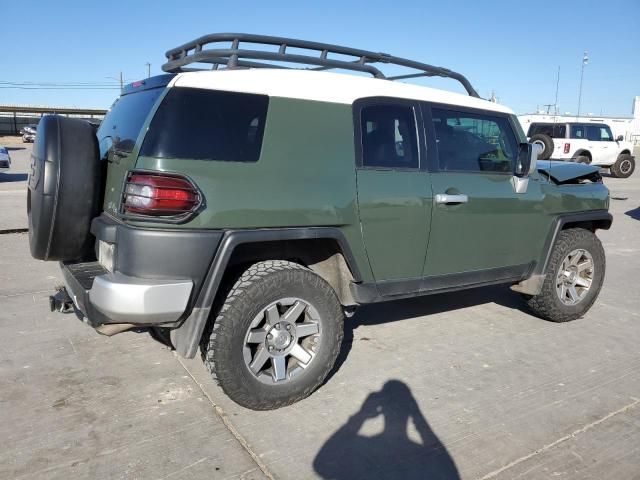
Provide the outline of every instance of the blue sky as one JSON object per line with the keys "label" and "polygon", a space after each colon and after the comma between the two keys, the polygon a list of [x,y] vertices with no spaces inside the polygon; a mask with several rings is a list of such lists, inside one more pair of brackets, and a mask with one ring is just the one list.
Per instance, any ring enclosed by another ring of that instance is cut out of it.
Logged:
{"label": "blue sky", "polygon": [[[346,45],[403,56],[456,70],[466,75],[484,98],[494,90],[500,102],[520,113],[532,112],[539,106],[554,102],[557,70],[560,65],[559,111],[576,113],[582,54],[587,49],[590,60],[585,70],[581,112],[610,115],[630,115],[633,96],[640,95],[640,0],[582,1],[428,1],[378,1],[354,2],[327,0],[320,2],[288,1],[163,1],[70,1],[0,0],[0,42],[3,52],[0,69],[0,103],[92,107],[108,107],[119,92],[116,81],[106,77],[117,77],[122,70],[127,81],[146,77],[146,62],[150,62],[152,74],[160,73],[166,50],[206,33],[234,31],[286,36]],[[20,83],[85,84],[82,89],[27,89],[8,88],[9,82]],[[431,86],[460,90],[456,83],[450,80],[432,79],[420,81]]]}

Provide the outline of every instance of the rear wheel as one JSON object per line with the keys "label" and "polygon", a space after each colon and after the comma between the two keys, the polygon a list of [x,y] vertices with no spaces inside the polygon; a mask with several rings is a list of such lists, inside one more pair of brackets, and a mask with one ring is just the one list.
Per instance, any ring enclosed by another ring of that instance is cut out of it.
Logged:
{"label": "rear wheel", "polygon": [[577,228],[561,231],[552,250],[546,276],[540,294],[527,297],[527,303],[529,307],[536,315],[548,320],[556,322],[565,322],[579,318],[587,312],[595,301],[603,284],[606,264],[604,250],[599,240],[593,232],[584,229]]}
{"label": "rear wheel", "polygon": [[634,157],[628,154],[620,154],[615,164],[610,167],[611,175],[617,178],[627,178],[632,175],[635,169],[635,161]]}
{"label": "rear wheel", "polygon": [[254,264],[244,272],[231,289],[212,326],[210,337],[204,345],[203,355],[206,364],[227,395],[240,405],[256,410],[275,409],[295,402],[309,395],[320,385],[332,368],[339,351],[343,335],[343,311],[334,291],[322,278],[303,266],[288,261],[272,260]]}
{"label": "rear wheel", "polygon": [[575,157],[575,162],[577,163],[590,164],[591,162],[591,158],[587,156],[583,155],[582,155]]}

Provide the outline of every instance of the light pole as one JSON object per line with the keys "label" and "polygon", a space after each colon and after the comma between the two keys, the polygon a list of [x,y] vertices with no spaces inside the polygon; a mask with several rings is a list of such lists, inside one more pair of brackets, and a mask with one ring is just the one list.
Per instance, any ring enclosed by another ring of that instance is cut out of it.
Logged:
{"label": "light pole", "polygon": [[147,66],[147,78],[151,77],[150,76],[150,71],[151,63],[148,62],[144,64]]}
{"label": "light pole", "polygon": [[581,68],[581,74],[579,92],[578,106],[577,115],[577,119],[580,115],[581,104],[582,90],[583,83],[584,69],[585,65],[587,65],[589,60],[588,55],[586,50],[583,55],[582,63]]}

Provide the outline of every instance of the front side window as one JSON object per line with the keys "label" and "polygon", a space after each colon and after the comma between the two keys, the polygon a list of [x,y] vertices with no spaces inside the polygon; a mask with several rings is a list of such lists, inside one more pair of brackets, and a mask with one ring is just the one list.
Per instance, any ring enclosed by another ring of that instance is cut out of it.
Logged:
{"label": "front side window", "polygon": [[256,162],[260,155],[268,107],[268,96],[190,88],[173,87],[167,94],[158,108],[152,120],[141,149],[140,155],[161,158],[171,158],[249,162]]}
{"label": "front side window", "polygon": [[377,167],[402,169],[419,167],[415,117],[413,108],[408,106],[386,105],[376,105],[363,108],[361,112],[362,152],[362,163],[364,167]]}
{"label": "front side window", "polygon": [[611,131],[608,126],[596,125],[590,126],[585,127],[587,128],[587,139],[594,141],[613,141],[613,137]]}
{"label": "front side window", "polygon": [[462,112],[437,108],[433,108],[432,113],[434,130],[438,147],[439,165],[440,170],[511,173],[517,156],[518,148],[515,135],[507,118],[482,114]]}

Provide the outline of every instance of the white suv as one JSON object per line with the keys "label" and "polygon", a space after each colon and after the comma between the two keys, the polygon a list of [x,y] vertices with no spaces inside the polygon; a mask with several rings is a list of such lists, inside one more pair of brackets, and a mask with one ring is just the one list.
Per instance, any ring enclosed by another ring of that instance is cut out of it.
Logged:
{"label": "white suv", "polygon": [[537,158],[542,159],[566,160],[595,165],[609,168],[612,176],[620,178],[627,178],[632,174],[635,168],[635,160],[631,153],[633,147],[631,143],[623,141],[623,137],[614,138],[609,126],[605,124],[585,123],[545,123],[535,122],[530,125],[527,135],[531,144],[540,144],[542,151]]}

